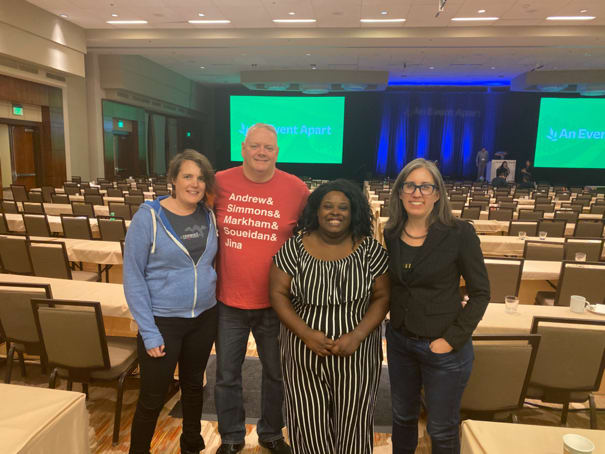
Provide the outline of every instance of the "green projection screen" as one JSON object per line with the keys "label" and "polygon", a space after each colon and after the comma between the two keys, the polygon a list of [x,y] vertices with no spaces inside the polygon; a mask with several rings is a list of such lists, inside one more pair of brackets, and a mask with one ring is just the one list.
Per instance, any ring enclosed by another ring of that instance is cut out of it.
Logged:
{"label": "green projection screen", "polygon": [[598,169],[605,168],[605,99],[585,99],[541,98],[534,163],[534,167],[565,168],[583,168]]}
{"label": "green projection screen", "polygon": [[260,122],[273,125],[277,130],[279,151],[278,162],[287,163],[341,164],[343,152],[344,97],[230,96],[230,125],[231,161],[242,161],[241,146],[249,127]]}

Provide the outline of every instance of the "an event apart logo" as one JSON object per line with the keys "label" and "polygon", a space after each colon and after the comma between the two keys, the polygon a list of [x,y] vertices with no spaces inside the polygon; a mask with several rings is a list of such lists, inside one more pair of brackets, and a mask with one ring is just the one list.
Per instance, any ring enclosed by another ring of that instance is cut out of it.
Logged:
{"label": "an event apart logo", "polygon": [[558,131],[552,128],[550,128],[546,138],[553,142],[566,139],[595,140],[605,140],[605,131],[598,131],[590,130],[583,128],[575,130],[570,130],[563,128]]}
{"label": "an event apart logo", "polygon": [[[305,135],[309,137],[316,135],[333,135],[332,126],[328,125],[324,126],[312,126],[304,124],[300,124],[298,125],[292,125],[284,126],[272,125],[276,130],[279,135]],[[247,126],[243,123],[240,123],[239,134],[246,136],[248,129],[253,125]]]}

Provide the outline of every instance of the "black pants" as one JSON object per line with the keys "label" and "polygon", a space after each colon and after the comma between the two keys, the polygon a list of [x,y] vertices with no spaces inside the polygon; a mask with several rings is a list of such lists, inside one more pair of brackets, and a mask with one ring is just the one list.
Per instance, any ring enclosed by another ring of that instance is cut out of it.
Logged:
{"label": "black pants", "polygon": [[147,354],[142,338],[138,334],[138,352],[141,375],[141,385],[138,403],[132,424],[130,454],[148,454],[159,414],[164,404],[169,385],[172,380],[177,362],[179,366],[179,378],[181,390],[181,401],[183,412],[183,432],[181,436],[181,447],[191,451],[198,451],[204,449],[204,442],[201,436],[201,418],[203,402],[203,376],[211,349],[216,336],[217,320],[217,310],[216,306],[191,319],[181,318],[155,317],[155,322],[164,340],[165,346],[165,356],[158,358],[151,357]]}

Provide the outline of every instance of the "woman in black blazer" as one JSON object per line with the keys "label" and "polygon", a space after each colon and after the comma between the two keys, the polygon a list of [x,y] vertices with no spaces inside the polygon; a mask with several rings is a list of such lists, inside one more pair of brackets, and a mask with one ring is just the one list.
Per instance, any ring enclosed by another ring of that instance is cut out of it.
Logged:
{"label": "woman in black blazer", "polygon": [[[395,181],[390,200],[390,217],[385,228],[386,244],[390,254],[391,294],[391,318],[387,326],[386,337],[393,410],[393,424],[392,439],[394,453],[414,454],[417,444],[417,426],[423,387],[428,416],[427,429],[431,437],[433,453],[458,453],[460,449],[459,436],[459,414],[461,398],[472,368],[473,354],[471,335],[483,315],[489,301],[489,283],[479,240],[472,225],[457,219],[452,215],[442,177],[433,162],[422,159],[416,159],[407,164]],[[460,293],[460,276],[464,276],[469,298],[464,306]]]}

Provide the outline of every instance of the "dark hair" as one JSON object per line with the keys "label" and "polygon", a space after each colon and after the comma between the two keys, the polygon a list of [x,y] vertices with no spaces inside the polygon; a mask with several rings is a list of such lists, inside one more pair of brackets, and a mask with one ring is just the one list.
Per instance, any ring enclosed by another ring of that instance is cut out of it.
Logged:
{"label": "dark hair", "polygon": [[501,177],[501,176],[506,174],[506,169],[500,167],[496,169],[496,173],[497,177]]}
{"label": "dark hair", "polygon": [[408,176],[416,169],[423,168],[427,170],[431,175],[437,188],[436,189],[439,195],[439,199],[435,203],[433,209],[428,219],[428,227],[436,222],[449,226],[455,226],[456,222],[450,208],[448,196],[441,174],[433,162],[421,158],[417,158],[408,163],[400,172],[392,188],[389,205],[389,214],[390,216],[384,229],[386,237],[399,237],[407,220],[407,213],[400,198],[400,192]]}
{"label": "dark hair", "polygon": [[[178,177],[182,163],[187,160],[195,163],[201,171],[206,187],[203,201],[206,201],[208,193],[212,194],[214,190],[215,179],[214,170],[210,162],[204,155],[193,149],[185,149],[184,151],[174,156],[170,162],[167,174],[168,178],[171,183]],[[172,197],[177,196],[173,190]]]}
{"label": "dark hair", "polygon": [[351,208],[351,218],[350,229],[353,241],[355,242],[366,236],[372,236],[373,230],[373,216],[367,199],[363,194],[360,188],[350,181],[343,179],[338,179],[321,185],[312,192],[294,230],[295,234],[301,232],[304,234],[308,234],[318,229],[319,225],[317,217],[317,213],[322,200],[326,194],[332,191],[338,191],[344,193],[350,202]]}

